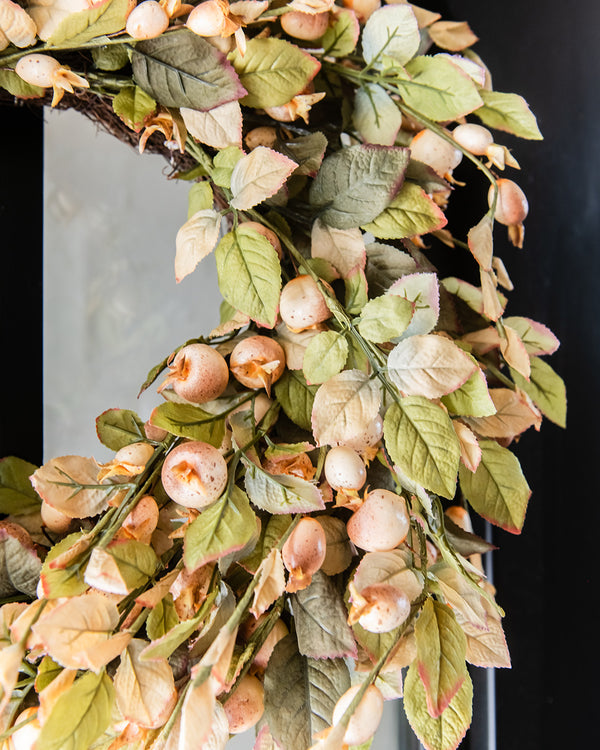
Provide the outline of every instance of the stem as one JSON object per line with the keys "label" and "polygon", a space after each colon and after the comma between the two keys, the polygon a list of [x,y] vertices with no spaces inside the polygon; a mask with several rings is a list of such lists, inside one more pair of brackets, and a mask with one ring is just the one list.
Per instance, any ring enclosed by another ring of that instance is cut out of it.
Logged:
{"label": "stem", "polygon": [[1,734],[0,735],[0,743],[12,736],[16,732],[30,723],[37,719],[37,711],[30,716],[12,727],[11,727]]}

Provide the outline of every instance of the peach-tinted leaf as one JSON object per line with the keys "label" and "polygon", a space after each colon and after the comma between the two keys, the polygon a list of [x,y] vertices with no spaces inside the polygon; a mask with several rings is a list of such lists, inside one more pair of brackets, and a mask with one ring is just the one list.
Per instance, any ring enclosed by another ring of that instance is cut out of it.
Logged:
{"label": "peach-tinted leaf", "polygon": [[310,341],[319,334],[318,330],[311,329],[300,332],[295,332],[289,329],[284,323],[280,323],[276,328],[277,338],[278,343],[282,346],[286,355],[286,365],[289,370],[302,370],[304,357],[307,348]]}
{"label": "peach-tinted leaf", "polygon": [[415,273],[403,276],[390,286],[388,293],[406,298],[415,304],[415,309],[410,323],[400,338],[405,339],[415,335],[426,334],[433,330],[437,323],[439,315],[439,289],[437,275],[433,273]]}
{"label": "peach-tinted leaf", "polygon": [[432,566],[431,571],[437,578],[446,603],[452,610],[459,624],[467,623],[480,632],[488,630],[488,618],[486,609],[484,605],[484,598],[483,594],[478,593],[477,589],[452,567],[441,561]]}
{"label": "peach-tinted leaf", "polygon": [[153,533],[157,526],[159,518],[159,509],[155,499],[150,495],[144,495],[137,502],[134,508],[123,521],[121,528],[117,533],[116,539],[132,539],[146,544],[150,544]]}
{"label": "peach-tinted leaf", "polygon": [[464,628],[467,638],[466,658],[468,662],[476,666],[485,667],[511,668],[511,660],[502,626],[500,617],[493,604],[484,598],[483,605],[488,614],[488,630],[483,632],[473,628],[466,624]]}
{"label": "peach-tinted leaf", "polygon": [[343,444],[365,433],[378,414],[381,402],[381,394],[379,386],[364,373],[358,370],[346,370],[335,376],[321,386],[315,394],[312,412],[312,427],[317,446]]}
{"label": "peach-tinted leaf", "polygon": [[492,267],[496,274],[498,280],[498,284],[508,291],[512,291],[514,287],[503,261],[497,255],[492,260]]}
{"label": "peach-tinted leaf", "polygon": [[527,352],[531,355],[543,355],[555,353],[561,343],[551,330],[544,325],[528,318],[520,317],[508,317],[503,319],[504,324],[515,330],[519,336]]}
{"label": "peach-tinted leaf", "polygon": [[148,643],[140,639],[133,639],[123,653],[114,680],[117,704],[124,718],[146,728],[157,728],[163,725],[170,715],[175,705],[177,697],[172,671],[166,659],[147,660],[141,661],[140,654]]}
{"label": "peach-tinted leaf", "polygon": [[465,656],[466,650],[466,637],[456,620],[450,607],[429,597],[423,607],[415,626],[417,646],[417,662],[418,670],[426,692],[427,709],[431,717],[438,718],[447,707],[462,685],[466,674]]}
{"label": "peach-tinted leaf", "polygon": [[71,455],[52,459],[37,470],[31,477],[32,484],[40,496],[50,505],[72,518],[84,518],[97,515],[107,509],[110,495],[119,488],[108,483],[103,486],[97,481],[98,465],[94,459]]}
{"label": "peach-tinted leaf", "polygon": [[362,233],[358,228],[342,229],[336,229],[325,224],[318,218],[313,225],[311,235],[311,254],[313,258],[321,258],[329,262],[343,278],[347,278],[351,271],[357,267],[364,270],[366,259],[366,251]]}
{"label": "peach-tinted leaf", "polygon": [[[483,290],[455,277],[447,277],[442,280],[442,284],[449,293],[455,295],[476,312],[482,315],[487,314],[484,311],[484,295]],[[498,316],[500,316],[507,302],[506,296],[496,291],[497,299],[497,304],[491,298],[491,306],[495,312],[500,308],[502,308]],[[489,285],[495,289],[495,285],[488,273],[482,271],[481,274],[488,280],[488,284],[486,294],[490,291]]]}
{"label": "peach-tinted leaf", "polygon": [[213,684],[216,688],[217,693],[224,689],[229,689],[227,677],[233,655],[237,633],[237,626],[232,631],[227,627],[223,627],[219,632],[200,661],[192,672],[192,678],[198,670],[209,667]]}
{"label": "peach-tinted leaf", "polygon": [[51,682],[39,691],[39,699],[40,707],[38,711],[38,717],[41,723],[43,724],[52,711],[59,698],[71,687],[77,674],[77,669],[61,669]]}
{"label": "peach-tinted leaf", "polygon": [[517,331],[505,324],[502,328],[504,335],[500,340],[500,349],[505,360],[509,366],[521,374],[527,381],[530,378],[531,368],[529,355]]}
{"label": "peach-tinted leaf", "polygon": [[274,547],[262,562],[257,572],[259,580],[254,592],[253,602],[250,611],[257,618],[270,607],[285,591],[285,570],[280,550]]}
{"label": "peach-tinted leaf", "polygon": [[481,268],[487,271],[491,270],[492,266],[493,248],[493,242],[492,221],[489,214],[485,214],[478,224],[468,231],[468,246]]}
{"label": "peach-tinted leaf", "polygon": [[17,683],[22,660],[25,654],[25,649],[21,644],[16,643],[3,648],[0,652],[0,713],[2,713],[11,699],[13,691]]}
{"label": "peach-tinted leaf", "polygon": [[175,274],[178,283],[193,271],[201,260],[212,252],[216,245],[219,237],[221,222],[221,215],[213,209],[205,209],[197,212],[181,226],[177,234],[176,239]]}
{"label": "peach-tinted leaf", "polygon": [[3,520],[0,524],[0,597],[8,597],[18,592],[34,597],[42,565],[35,546],[28,532],[18,524]]}
{"label": "peach-tinted leaf", "polygon": [[208,679],[196,686],[192,685],[186,694],[182,708],[179,738],[179,746],[180,750],[185,748],[202,747],[202,743],[207,739],[211,731],[216,701],[214,692]]}
{"label": "peach-tinted leaf", "polygon": [[236,100],[206,111],[199,111],[183,107],[180,111],[188,131],[193,137],[202,143],[217,149],[222,149],[232,146],[242,146],[242,115],[240,105]]}
{"label": "peach-tinted leaf", "polygon": [[503,304],[499,295],[496,289],[496,281],[495,276],[492,271],[485,270],[480,268],[481,293],[483,314],[491,320],[497,321],[503,314],[505,305]]}
{"label": "peach-tinted leaf", "polygon": [[470,345],[475,353],[481,355],[485,354],[494,349],[500,347],[500,335],[495,327],[491,326],[490,327],[471,332],[462,336],[461,340]]}
{"label": "peach-tinted leaf", "polygon": [[431,399],[438,398],[459,388],[470,378],[477,368],[473,360],[451,341],[438,335],[425,335],[413,336],[400,342],[390,353],[388,359],[388,372],[390,378],[400,391],[408,395],[420,395]]}
{"label": "peach-tinted leaf", "polygon": [[431,25],[428,29],[429,34],[434,43],[440,48],[455,52],[461,51],[477,42],[478,38],[472,31],[467,22],[444,21],[437,21]]}
{"label": "peach-tinted leaf", "polygon": [[272,196],[284,185],[287,179],[297,166],[296,162],[274,150],[259,145],[249,154],[244,156],[236,163],[231,176],[231,189],[233,197],[230,205],[239,210],[245,210],[251,208]]}
{"label": "peach-tinted leaf", "polygon": [[483,437],[504,438],[511,439],[520,434],[533,425],[539,430],[543,417],[525,393],[505,388],[493,388],[489,392],[496,408],[496,414],[487,417],[475,418],[465,418],[465,422],[477,433]]}
{"label": "peach-tinted leaf", "polygon": [[459,441],[461,454],[461,459],[463,463],[471,472],[475,472],[481,459],[481,450],[477,438],[469,427],[460,420],[453,420],[452,424]]}

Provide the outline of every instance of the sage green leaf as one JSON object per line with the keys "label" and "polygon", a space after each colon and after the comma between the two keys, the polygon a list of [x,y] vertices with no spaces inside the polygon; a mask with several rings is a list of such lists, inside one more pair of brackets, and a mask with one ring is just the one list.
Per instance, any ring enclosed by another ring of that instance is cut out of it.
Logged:
{"label": "sage green leaf", "polygon": [[402,116],[395,102],[381,87],[375,84],[370,84],[360,88],[356,92],[354,102],[353,123],[364,142],[369,143],[390,146],[394,144],[402,123]]}
{"label": "sage green leaf", "polygon": [[130,444],[141,441],[146,440],[143,422],[133,410],[112,408],[102,413],[96,420],[96,430],[100,442],[111,450],[116,451]]}
{"label": "sage green leaf", "polygon": [[567,404],[565,383],[547,362],[533,355],[530,359],[531,367],[530,380],[528,381],[511,367],[510,369],[513,380],[519,388],[527,393],[534,403],[549,420],[561,427],[566,428],[566,414]]}
{"label": "sage green leaf", "polygon": [[450,413],[461,416],[480,417],[490,416],[496,413],[496,408],[489,392],[485,376],[478,366],[477,369],[463,385],[452,393],[442,396],[441,400]]}
{"label": "sage green leaf", "polygon": [[125,45],[107,44],[108,45],[92,48],[91,53],[95,68],[108,72],[113,72],[121,69],[129,63],[129,56]]}
{"label": "sage green leaf", "polygon": [[385,209],[370,222],[362,224],[362,229],[381,239],[402,239],[424,234],[435,231],[446,225],[447,221],[442,211],[420,186],[410,182],[405,182],[398,194]]}
{"label": "sage green leaf", "polygon": [[497,130],[505,131],[525,139],[542,141],[543,137],[538,127],[537,121],[524,98],[514,93],[505,93],[481,89],[479,93],[483,101],[483,106],[475,111],[476,116],[486,125]]}
{"label": "sage green leaf", "polygon": [[392,295],[383,295],[368,302],[362,310],[358,327],[360,334],[368,340],[374,343],[384,343],[403,334],[412,319],[415,307],[414,303],[403,297]]}
{"label": "sage green leaf", "polygon": [[156,572],[159,562],[155,552],[149,545],[136,540],[118,540],[111,543],[106,550],[116,562],[120,573],[127,587],[131,591],[146,583]]}
{"label": "sage green leaf", "polygon": [[150,640],[154,641],[162,637],[173,628],[178,625],[180,621],[175,608],[172,595],[169,593],[151,610],[146,622],[146,632]]}
{"label": "sage green leaf", "polygon": [[289,102],[295,95],[300,93],[315,76],[321,67],[319,61],[290,42],[272,37],[267,38],[256,38],[248,40],[244,56],[237,49],[228,56],[248,94],[241,99],[241,104],[249,107],[260,108],[279,106]]}
{"label": "sage green leaf", "polygon": [[128,127],[138,133],[144,126],[146,119],[155,113],[157,106],[156,101],[139,86],[129,86],[124,88],[116,95],[112,101],[113,109],[115,113]]}
{"label": "sage green leaf", "polygon": [[0,70],[0,87],[8,91],[13,96],[24,99],[44,97],[46,89],[26,83],[20,76],[13,71],[7,69],[5,70]]}
{"label": "sage green leaf", "polygon": [[335,14],[330,15],[330,24],[327,30],[318,42],[318,46],[322,47],[324,51],[322,56],[345,57],[352,53],[356,47],[360,31],[359,23],[355,13],[348,9],[338,7]]}
{"label": "sage green leaf", "polygon": [[331,578],[319,570],[313,575],[311,584],[291,597],[299,652],[305,656],[317,659],[327,659],[357,656],[356,644],[350,627],[347,622],[347,612],[341,595]]}
{"label": "sage green leaf", "polygon": [[272,329],[276,323],[281,285],[281,271],[277,253],[269,241],[256,231],[242,224],[222,238],[215,251],[220,290],[223,296],[234,308],[247,315],[256,322]]}
{"label": "sage green leaf", "polygon": [[256,533],[256,517],[251,507],[246,493],[235,485],[231,491],[202,512],[187,528],[184,539],[184,560],[187,570],[195,570],[205,564],[218,559],[232,552],[243,549]]}
{"label": "sage green leaf", "polygon": [[344,279],[345,294],[344,299],[344,305],[348,314],[353,315],[359,315],[368,300],[368,291],[365,273],[362,269],[357,267],[350,272],[348,276]]}
{"label": "sage green leaf", "polygon": [[386,446],[392,460],[408,478],[429,490],[450,499],[454,497],[457,471],[460,459],[460,447],[449,417],[443,408],[421,396],[409,396],[401,399],[390,406],[384,418],[384,437]]}
{"label": "sage green leaf", "polygon": [[384,57],[391,57],[397,63],[403,65],[413,58],[419,49],[421,41],[418,22],[414,12],[409,5],[390,5],[376,10],[371,14],[366,23],[362,35],[362,48],[365,61],[378,67],[382,66]]}
{"label": "sage green leaf", "polygon": [[88,587],[84,580],[85,567],[80,567],[76,564],[66,568],[51,568],[50,563],[60,555],[68,550],[81,540],[84,535],[80,531],[67,536],[50,549],[43,563],[40,575],[40,579],[45,599],[54,599],[62,597],[72,597],[82,594]]}
{"label": "sage green leaf", "polygon": [[467,671],[461,687],[443,713],[437,718],[431,717],[427,709],[427,703],[425,689],[418,672],[417,666],[414,662],[409,668],[404,683],[404,706],[407,718],[413,730],[426,750],[454,750],[458,747],[471,723],[472,713],[473,688],[471,679]]}
{"label": "sage green leaf", "polygon": [[295,636],[289,635],[277,643],[267,666],[264,683],[265,718],[276,741],[284,748],[309,748],[313,743],[313,736],[331,725],[334,706],[343,693],[350,687],[350,675],[343,659],[313,659],[304,656],[299,652]]}
{"label": "sage green leaf", "polygon": [[231,186],[231,177],[235,166],[241,159],[243,155],[243,151],[237,145],[232,145],[218,151],[214,158],[214,167],[211,173],[211,179],[214,184],[229,189]]}
{"label": "sage green leaf", "polygon": [[0,460],[0,513],[9,515],[14,514],[26,514],[35,512],[40,509],[41,499],[31,485],[30,477],[39,467],[18,457],[10,456]]}
{"label": "sage green leaf", "polygon": [[161,637],[153,641],[147,645],[140,656],[141,660],[150,660],[163,658],[167,658],[198,629],[206,615],[202,610],[196,616],[188,620],[182,621],[174,625]]}
{"label": "sage green leaf", "polygon": [[111,722],[113,705],[115,700],[115,691],[111,680],[103,670],[98,675],[88,671],[75,681],[72,686],[59,696],[49,715],[45,720],[36,744],[37,750],[88,750],[96,738],[100,736]]}
{"label": "sage green leaf", "polygon": [[253,504],[262,509],[272,514],[307,513],[317,510],[321,510],[325,508],[322,494],[316,485],[293,475],[272,475],[246,459],[242,459],[246,469],[245,480],[246,490]]}
{"label": "sage green leaf", "polygon": [[305,430],[311,430],[311,417],[314,399],[319,385],[308,385],[302,372],[298,370],[286,370],[282,376],[275,385],[275,395],[287,417],[298,426]]}
{"label": "sage green leaf", "polygon": [[419,674],[425,688],[428,713],[434,718],[438,718],[448,706],[462,685],[466,675],[466,636],[456,619],[450,607],[429,597],[423,607],[415,626],[415,632],[417,648],[417,662]]}
{"label": "sage green leaf", "polygon": [[222,53],[205,40],[192,32],[185,29],[180,31],[137,43],[132,54],[133,77],[136,83],[163,106],[177,108],[184,107],[206,111],[239,98],[246,93],[231,65]]}
{"label": "sage green leaf", "polygon": [[449,60],[441,57],[419,56],[409,62],[405,68],[411,80],[397,80],[396,86],[405,103],[417,110],[423,115],[437,122],[454,120],[482,107],[483,101],[473,80]]}
{"label": "sage green leaf", "polygon": [[398,249],[394,246],[375,242],[366,246],[367,260],[365,271],[370,295],[375,297],[385,293],[393,283],[402,276],[415,273],[418,269],[416,261],[406,252]]}
{"label": "sage green leaf", "polygon": [[392,147],[385,147],[361,144],[349,147],[335,153],[325,159],[310,189],[310,202],[321,211],[319,218],[324,223],[340,229],[346,229],[360,226],[374,220],[393,200],[402,184],[409,158],[409,152],[406,148]]}
{"label": "sage green leaf", "polygon": [[189,219],[199,211],[213,209],[214,197],[213,191],[209,181],[201,181],[199,182],[194,182],[190,188],[188,195],[188,211],[187,218]]}
{"label": "sage green leaf", "polygon": [[[315,176],[321,164],[328,144],[326,136],[322,133],[318,131],[313,133],[284,141],[277,141],[273,147],[296,162],[298,165],[293,174],[300,175]],[[277,214],[273,217],[269,216],[268,219],[274,223],[274,219],[279,218]]]}
{"label": "sage green leaf", "polygon": [[531,491],[523,474],[517,457],[510,451],[492,440],[480,440],[479,443],[482,453],[480,462],[474,474],[461,465],[459,472],[460,486],[466,498],[477,513],[487,520],[511,533],[519,534],[522,528]]}
{"label": "sage green leaf", "polygon": [[150,421],[152,425],[161,428],[174,435],[204,442],[216,447],[221,445],[225,432],[224,419],[216,415],[211,414],[196,406],[190,404],[171,402],[162,403],[151,412]]}
{"label": "sage green leaf", "polygon": [[124,30],[129,9],[129,0],[106,0],[108,1],[91,8],[73,13],[69,13],[61,22],[46,41],[51,45],[59,46],[66,43],[73,48],[83,44],[94,38]]}
{"label": "sage green leaf", "polygon": [[345,365],[349,350],[347,341],[344,335],[334,331],[327,331],[319,334],[310,340],[305,352],[303,368],[307,383],[322,383],[340,372]]}

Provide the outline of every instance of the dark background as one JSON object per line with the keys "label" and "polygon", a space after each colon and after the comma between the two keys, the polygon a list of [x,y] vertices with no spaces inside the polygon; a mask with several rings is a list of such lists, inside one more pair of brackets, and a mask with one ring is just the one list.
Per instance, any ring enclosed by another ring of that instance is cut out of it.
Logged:
{"label": "dark background", "polygon": [[[494,541],[500,548],[494,557],[497,598],[506,611],[505,627],[513,663],[513,670],[496,670],[498,750],[551,750],[565,746],[598,746],[595,724],[597,656],[596,540],[598,525],[597,475],[600,464],[597,395],[600,344],[597,322],[600,318],[600,275],[598,173],[600,162],[598,82],[600,75],[600,6],[592,0],[580,0],[569,6],[557,0],[460,0],[440,2],[421,1],[424,6],[441,12],[447,20],[467,20],[482,40],[475,48],[492,71],[495,89],[523,94],[536,114],[546,140],[530,143],[498,135],[498,140],[513,148],[523,170],[515,178],[529,196],[530,208],[523,251],[508,246],[502,226],[496,229],[497,252],[504,260],[517,289],[510,295],[508,314],[526,316],[547,324],[560,338],[563,345],[550,361],[568,383],[568,433],[545,421],[540,434],[526,434],[516,450],[533,492],[522,536],[494,531]],[[42,458],[42,116],[26,107],[0,109],[1,154],[0,203],[2,266],[0,277],[0,341],[2,345],[2,405],[0,409],[0,455],[15,454],[39,464]],[[471,750],[484,750],[482,739],[472,738]]]}

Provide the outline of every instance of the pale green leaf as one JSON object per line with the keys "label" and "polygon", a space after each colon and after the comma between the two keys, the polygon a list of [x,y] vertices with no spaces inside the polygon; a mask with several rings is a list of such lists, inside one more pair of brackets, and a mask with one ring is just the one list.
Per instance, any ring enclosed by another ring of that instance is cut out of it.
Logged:
{"label": "pale green leaf", "polygon": [[197,211],[179,229],[176,236],[175,277],[177,283],[194,271],[200,261],[213,251],[219,238],[222,217],[220,213],[212,208]]}
{"label": "pale green leaf", "polygon": [[421,396],[404,397],[397,403],[393,403],[386,413],[384,421],[384,433],[385,443],[392,460],[408,478],[429,490],[450,499],[454,497],[457,471],[460,459],[460,447],[449,417],[443,408]]}
{"label": "pale green leaf", "polygon": [[133,77],[138,86],[164,106],[176,108],[185,107],[205,111],[237,99],[246,92],[232,67],[223,54],[204,39],[184,28],[179,31],[137,43],[132,54]]}
{"label": "pale green leaf", "polygon": [[300,655],[295,637],[289,634],[276,645],[267,667],[265,675],[265,717],[275,740],[282,746],[288,748],[309,748],[313,743],[313,735],[331,725],[334,705],[350,685],[350,675],[343,659],[314,659]]}
{"label": "pale green leaf", "polygon": [[224,297],[233,307],[249,316],[254,321],[272,329],[276,322],[281,285],[281,273],[279,261],[276,251],[268,240],[256,231],[242,224],[225,235],[219,243],[215,252],[220,291]]}
{"label": "pale green leaf", "polygon": [[390,96],[379,85],[371,84],[358,89],[355,95],[354,102],[353,123],[364,142],[381,145],[392,146],[395,142],[402,123],[402,117],[399,109]]}
{"label": "pale green leaf", "polygon": [[368,300],[368,290],[366,278],[363,270],[357,266],[344,280],[345,293],[344,298],[344,305],[348,314],[352,316],[359,315]]}
{"label": "pale green leaf", "polygon": [[177,436],[206,442],[215,447],[219,447],[223,440],[225,429],[224,420],[217,415],[210,414],[199,407],[189,404],[170,402],[162,403],[152,411],[150,419],[151,424]]}
{"label": "pale green leaf", "polygon": [[342,278],[346,278],[357,267],[364,269],[366,256],[365,244],[362,234],[358,228],[338,229],[326,225],[318,218],[313,225],[311,233],[311,254],[313,259],[322,259],[332,265]]}
{"label": "pale green leaf", "polygon": [[184,540],[184,560],[187,570],[194,570],[229,553],[243,549],[256,532],[256,517],[250,505],[247,495],[235,485],[231,491],[201,513],[186,530]]}
{"label": "pale green leaf", "polygon": [[523,474],[517,457],[509,450],[490,440],[479,440],[482,453],[480,464],[474,474],[461,465],[459,472],[461,488],[466,498],[479,515],[509,532],[519,534],[522,528],[531,491]]}
{"label": "pale green leaf", "polygon": [[307,383],[323,383],[341,371],[345,365],[348,354],[348,344],[344,335],[333,331],[327,331],[319,334],[311,339],[306,349],[303,366],[304,373]]}
{"label": "pale green leaf", "polygon": [[357,227],[372,221],[387,207],[394,198],[402,182],[407,165],[409,153],[407,149],[395,147],[381,147],[370,145],[355,145],[341,150],[325,159],[310,189],[310,200],[313,205],[321,210],[320,218],[323,223],[341,229]]}
{"label": "pale green leaf", "polygon": [[232,146],[242,146],[242,115],[240,106],[237,101],[232,101],[205,112],[187,108],[181,108],[181,114],[189,134],[194,138],[202,143],[217,149],[222,149]]}
{"label": "pale green leaf", "polygon": [[10,456],[0,460],[0,514],[24,514],[36,512],[40,509],[41,500],[31,484],[30,477],[39,467],[18,457]]}
{"label": "pale green leaf", "polygon": [[154,641],[162,637],[173,628],[178,625],[180,621],[175,608],[172,595],[169,593],[151,610],[146,622],[146,632],[150,640]]}
{"label": "pale green leaf", "polygon": [[12,70],[0,70],[0,87],[7,91],[13,96],[24,99],[44,97],[46,89],[38,86],[34,86],[25,82],[21,77]]}
{"label": "pale green leaf", "polygon": [[138,133],[144,126],[146,119],[156,112],[157,105],[156,101],[138,86],[130,86],[122,88],[112,101],[113,109],[116,115],[130,128]]}
{"label": "pale green leaf", "polygon": [[151,660],[163,658],[167,658],[198,629],[206,614],[201,611],[194,617],[174,625],[162,636],[148,644],[140,656],[141,660]]}
{"label": "pale green leaf", "polygon": [[108,675],[104,671],[98,674],[87,672],[73,683],[71,687],[59,696],[49,715],[46,719],[36,743],[37,750],[88,750],[95,739],[99,737],[110,724],[115,696],[114,688]]}
{"label": "pale green leaf", "polygon": [[321,492],[314,484],[293,475],[272,475],[265,471],[248,460],[243,460],[246,469],[245,480],[246,490],[253,504],[261,509],[273,514],[308,513],[325,508]]}
{"label": "pale green leaf", "polygon": [[249,153],[245,155],[236,163],[231,176],[231,189],[233,196],[230,205],[239,210],[247,210],[273,196],[285,183],[287,179],[296,168],[297,164],[289,158],[278,152],[263,146],[258,146]]}
{"label": "pale green leaf", "polygon": [[96,430],[100,442],[111,450],[116,451],[130,444],[141,441],[146,440],[143,423],[135,412],[131,410],[121,409],[109,409],[101,414],[96,420]]}
{"label": "pale green leaf", "polygon": [[388,294],[402,297],[407,299],[414,304],[414,313],[408,326],[400,338],[405,340],[412,336],[430,333],[437,325],[440,311],[439,290],[438,278],[436,273],[413,273],[402,277],[388,289]]}
{"label": "pale green leaf", "polygon": [[426,750],[456,750],[471,724],[473,689],[471,680],[467,672],[461,687],[445,711],[437,718],[432,718],[427,709],[425,689],[418,673],[416,665],[412,664],[407,673],[404,685],[404,708],[411,727]]}
{"label": "pale green leaf", "polygon": [[495,414],[496,409],[489,393],[486,378],[482,371],[478,367],[471,376],[460,388],[449,394],[442,396],[442,402],[452,414],[463,416],[478,417],[486,417]]}
{"label": "pale green leaf", "polygon": [[137,540],[118,540],[111,543],[106,550],[116,562],[127,588],[131,591],[146,583],[153,576],[157,569],[159,561],[152,547]]}
{"label": "pale green leaf", "polygon": [[40,578],[45,599],[52,599],[76,596],[83,593],[88,587],[84,580],[85,569],[75,565],[64,569],[51,567],[50,563],[81,540],[84,535],[80,531],[69,535],[53,546],[48,553],[42,566]]}
{"label": "pale green leaf", "polygon": [[360,27],[355,13],[348,9],[335,6],[335,15],[332,15],[329,27],[317,44],[324,49],[324,55],[335,57],[345,57],[353,52],[355,48],[359,37]]}
{"label": "pale green leaf", "polygon": [[283,375],[275,384],[275,395],[287,417],[298,426],[305,430],[311,430],[311,417],[315,395],[318,390],[319,385],[308,385],[301,370],[286,370]]}
{"label": "pale green leaf", "polygon": [[125,45],[115,44],[106,45],[92,48],[91,52],[94,65],[97,69],[109,72],[113,72],[122,69],[129,61],[128,53]]}
{"label": "pale green leaf", "polygon": [[206,181],[194,182],[190,188],[188,195],[188,211],[187,218],[190,218],[199,211],[205,210],[213,208],[214,200],[214,195],[210,181]]}
{"label": "pale green leaf", "polygon": [[465,656],[466,652],[466,636],[457,621],[450,607],[429,597],[423,607],[415,626],[418,671],[426,692],[427,708],[431,717],[438,718],[448,706],[462,685],[466,674]]}
{"label": "pale green leaf", "polygon": [[356,656],[356,644],[350,627],[347,622],[347,612],[341,596],[332,579],[319,570],[313,575],[311,585],[297,592],[292,598],[292,606],[299,651],[305,656],[318,659],[330,659],[340,657]]}
{"label": "pale green leaf", "polygon": [[249,39],[244,56],[237,50],[228,55],[248,94],[240,101],[243,105],[256,108],[273,107],[285,104],[302,91],[318,72],[320,68],[319,61],[292,43],[274,37]]}
{"label": "pale green leaf", "polygon": [[381,68],[383,61],[383,56],[391,57],[397,63],[403,65],[413,58],[419,48],[421,40],[418,23],[412,8],[408,5],[389,5],[379,9],[370,15],[362,33],[362,42],[363,56],[366,62]]}
{"label": "pale green leaf", "polygon": [[397,196],[390,202],[384,210],[367,223],[361,223],[362,229],[381,239],[398,239],[407,238],[435,231],[446,225],[447,221],[442,211],[420,186],[411,182],[405,182]]}
{"label": "pale green leaf", "polygon": [[519,137],[532,140],[542,140],[543,137],[538,127],[536,119],[524,98],[514,93],[505,93],[489,90],[481,89],[480,94],[484,104],[474,112],[484,124],[495,129],[508,132]]}
{"label": "pale green leaf", "polygon": [[425,116],[437,122],[454,120],[478,109],[484,103],[473,80],[450,61],[441,57],[419,56],[410,61],[405,68],[411,80],[398,80],[396,85],[405,102]]}
{"label": "pale green leaf", "polygon": [[124,29],[129,8],[128,0],[109,0],[94,7],[67,15],[46,41],[51,45],[59,46],[68,42],[68,46],[74,48],[87,42],[94,38],[114,33]]}
{"label": "pale green leaf", "polygon": [[533,355],[530,359],[531,365],[530,381],[511,368],[511,374],[515,383],[519,388],[527,393],[534,403],[549,420],[561,427],[566,427],[566,414],[567,404],[565,383],[547,362]]}
{"label": "pale green leaf", "polygon": [[403,334],[412,319],[415,306],[412,302],[403,297],[392,295],[383,295],[368,302],[361,312],[358,328],[362,336],[373,343],[384,343]]}
{"label": "pale green leaf", "polygon": [[542,355],[554,353],[558,348],[560,344],[559,340],[549,328],[542,324],[525,317],[512,316],[514,317],[503,317],[503,323],[509,326],[517,332],[525,348],[530,355]]}

